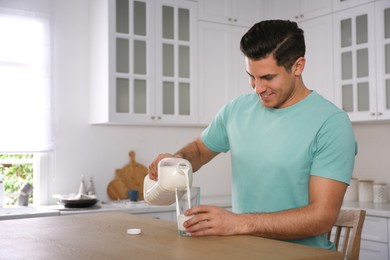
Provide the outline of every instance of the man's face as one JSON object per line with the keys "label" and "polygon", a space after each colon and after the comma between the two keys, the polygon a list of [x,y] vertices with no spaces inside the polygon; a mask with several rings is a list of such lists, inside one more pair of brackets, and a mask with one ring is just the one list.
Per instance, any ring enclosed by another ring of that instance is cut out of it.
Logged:
{"label": "man's face", "polygon": [[282,108],[290,106],[301,100],[301,98],[297,92],[297,88],[300,87],[297,83],[297,76],[300,76],[301,70],[297,72],[296,61],[289,72],[282,66],[277,66],[275,59],[271,55],[261,60],[254,60],[246,58],[246,70],[250,78],[250,84],[261,100],[263,105],[270,108]]}

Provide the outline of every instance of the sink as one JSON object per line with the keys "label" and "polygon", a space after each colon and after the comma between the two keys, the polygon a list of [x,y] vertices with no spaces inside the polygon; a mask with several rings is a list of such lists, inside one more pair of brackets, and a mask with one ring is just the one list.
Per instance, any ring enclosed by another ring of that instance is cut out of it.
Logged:
{"label": "sink", "polygon": [[0,207],[0,220],[12,219],[27,218],[37,217],[52,216],[56,216],[60,215],[58,210],[47,209],[43,207],[36,207],[30,206],[26,207],[20,206],[13,206],[11,207]]}

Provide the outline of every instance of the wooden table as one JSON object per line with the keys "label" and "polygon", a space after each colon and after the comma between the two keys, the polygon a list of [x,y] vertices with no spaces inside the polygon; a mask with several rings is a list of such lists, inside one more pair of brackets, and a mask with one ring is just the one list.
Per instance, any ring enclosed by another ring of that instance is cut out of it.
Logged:
{"label": "wooden table", "polygon": [[[198,237],[178,237],[176,223],[146,218],[119,212],[102,213],[61,216],[0,221],[0,259],[146,259],[195,259],[199,260],[210,259],[333,259],[341,259],[341,255],[337,252],[274,240],[250,236],[220,236]],[[143,232],[138,235],[127,235],[127,228],[140,228]]]}

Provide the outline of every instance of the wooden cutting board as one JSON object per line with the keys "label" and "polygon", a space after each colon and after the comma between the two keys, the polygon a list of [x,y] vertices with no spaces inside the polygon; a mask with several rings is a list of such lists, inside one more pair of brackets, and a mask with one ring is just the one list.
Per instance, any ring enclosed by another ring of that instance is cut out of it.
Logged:
{"label": "wooden cutting board", "polygon": [[116,169],[114,181],[113,179],[108,185],[107,190],[108,196],[113,200],[120,200],[129,198],[127,192],[129,190],[138,190],[138,200],[143,200],[143,184],[145,176],[148,174],[148,169],[143,165],[135,161],[135,154],[134,150],[129,152],[130,162],[121,169]]}

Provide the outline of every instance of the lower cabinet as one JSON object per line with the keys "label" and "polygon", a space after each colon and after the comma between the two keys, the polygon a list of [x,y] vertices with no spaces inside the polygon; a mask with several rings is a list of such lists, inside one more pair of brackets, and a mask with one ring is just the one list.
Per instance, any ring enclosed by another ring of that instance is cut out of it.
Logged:
{"label": "lower cabinet", "polygon": [[364,260],[389,260],[388,233],[388,219],[380,217],[366,216],[365,221],[363,227],[361,244],[360,257],[359,259]]}

